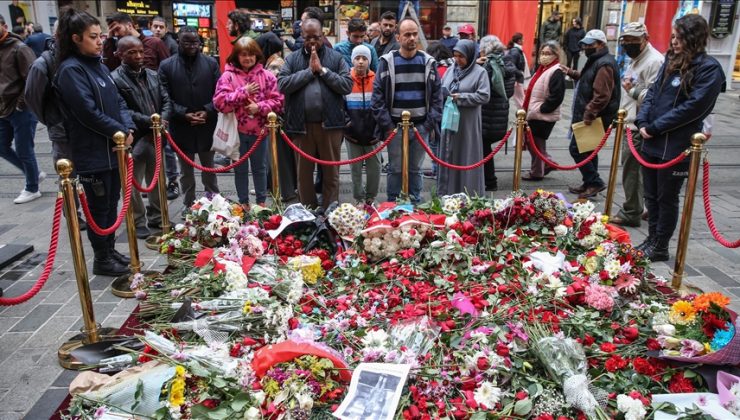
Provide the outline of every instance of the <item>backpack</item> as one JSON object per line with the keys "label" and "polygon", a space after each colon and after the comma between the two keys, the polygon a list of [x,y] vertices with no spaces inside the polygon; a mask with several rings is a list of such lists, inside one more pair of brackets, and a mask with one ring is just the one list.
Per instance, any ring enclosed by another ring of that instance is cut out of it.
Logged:
{"label": "backpack", "polygon": [[26,104],[29,110],[34,113],[38,120],[47,127],[59,124],[64,121],[64,117],[58,105],[58,102],[53,84],[53,79],[57,64],[52,51],[47,50],[38,58],[34,62],[29,71],[26,83],[25,92],[25,98]]}

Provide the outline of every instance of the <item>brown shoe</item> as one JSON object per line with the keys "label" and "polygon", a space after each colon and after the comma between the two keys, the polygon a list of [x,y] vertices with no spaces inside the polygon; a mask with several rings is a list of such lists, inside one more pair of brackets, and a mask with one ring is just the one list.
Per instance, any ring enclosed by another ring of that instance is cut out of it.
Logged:
{"label": "brown shoe", "polygon": [[646,210],[642,213],[641,218],[642,220],[647,221],[649,217],[649,214],[647,210]]}
{"label": "brown shoe", "polygon": [[540,181],[544,179],[544,177],[540,177],[534,176],[530,173],[527,174],[522,176],[521,179],[527,181]]}
{"label": "brown shoe", "polygon": [[573,194],[582,194],[586,189],[586,188],[585,184],[583,184],[577,187],[569,187],[569,192]]}
{"label": "brown shoe", "polygon": [[629,221],[618,215],[613,217],[609,218],[609,223],[618,225],[622,226],[635,227],[640,227],[641,223],[639,220],[636,222]]}
{"label": "brown shoe", "polygon": [[594,197],[600,192],[606,189],[606,185],[603,185],[599,186],[591,186],[586,188],[578,197],[580,199],[585,199]]}

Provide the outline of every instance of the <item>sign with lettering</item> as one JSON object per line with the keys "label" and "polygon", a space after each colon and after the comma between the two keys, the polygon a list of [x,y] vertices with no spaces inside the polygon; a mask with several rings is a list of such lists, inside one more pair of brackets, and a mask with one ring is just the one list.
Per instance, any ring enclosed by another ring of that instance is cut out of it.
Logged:
{"label": "sign with lettering", "polygon": [[126,13],[133,16],[156,16],[161,15],[161,0],[116,0],[117,12]]}
{"label": "sign with lettering", "polygon": [[734,26],[735,16],[737,8],[737,0],[715,0],[712,5],[712,8],[709,23],[711,34],[714,38],[724,38],[732,33]]}

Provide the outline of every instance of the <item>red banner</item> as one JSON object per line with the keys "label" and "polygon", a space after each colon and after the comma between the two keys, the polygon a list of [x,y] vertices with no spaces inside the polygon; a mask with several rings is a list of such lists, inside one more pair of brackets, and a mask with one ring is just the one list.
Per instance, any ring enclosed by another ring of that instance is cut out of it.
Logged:
{"label": "red banner", "polygon": [[235,1],[233,0],[214,1],[216,20],[215,25],[217,29],[219,52],[219,57],[222,71],[223,71],[226,61],[232,50],[231,38],[226,27],[229,12],[236,9]]}
{"label": "red banner", "polygon": [[[538,0],[527,0],[525,1],[518,1],[515,6],[510,2],[494,1],[490,1],[487,33],[498,36],[505,46],[510,40],[514,33],[519,32],[523,33],[523,47],[527,61],[530,66],[533,64],[532,55],[535,45],[535,37],[538,14]],[[480,34],[483,36],[487,34]]]}
{"label": "red banner", "polygon": [[671,36],[672,22],[679,4],[678,0],[665,0],[661,1],[651,1],[647,3],[645,22],[650,38],[650,42],[656,49],[662,53],[666,52],[670,44]]}

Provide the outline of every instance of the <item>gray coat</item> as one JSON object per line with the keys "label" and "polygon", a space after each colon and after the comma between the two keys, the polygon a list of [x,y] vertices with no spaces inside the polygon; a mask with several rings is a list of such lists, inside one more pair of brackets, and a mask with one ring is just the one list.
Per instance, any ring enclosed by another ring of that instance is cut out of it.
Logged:
{"label": "gray coat", "polygon": [[[483,154],[481,145],[482,137],[482,128],[481,107],[490,100],[490,83],[487,71],[477,64],[471,64],[475,67],[464,77],[460,80],[459,91],[459,96],[456,102],[460,113],[459,127],[458,132],[453,134],[445,130],[442,134],[439,151],[441,159],[449,163],[460,165],[469,165],[482,160]],[[485,191],[483,166],[467,171],[448,169],[440,165],[437,188],[440,196],[464,192],[471,196],[483,195]],[[442,82],[443,91],[446,95],[454,78],[455,65],[445,73]]]}

